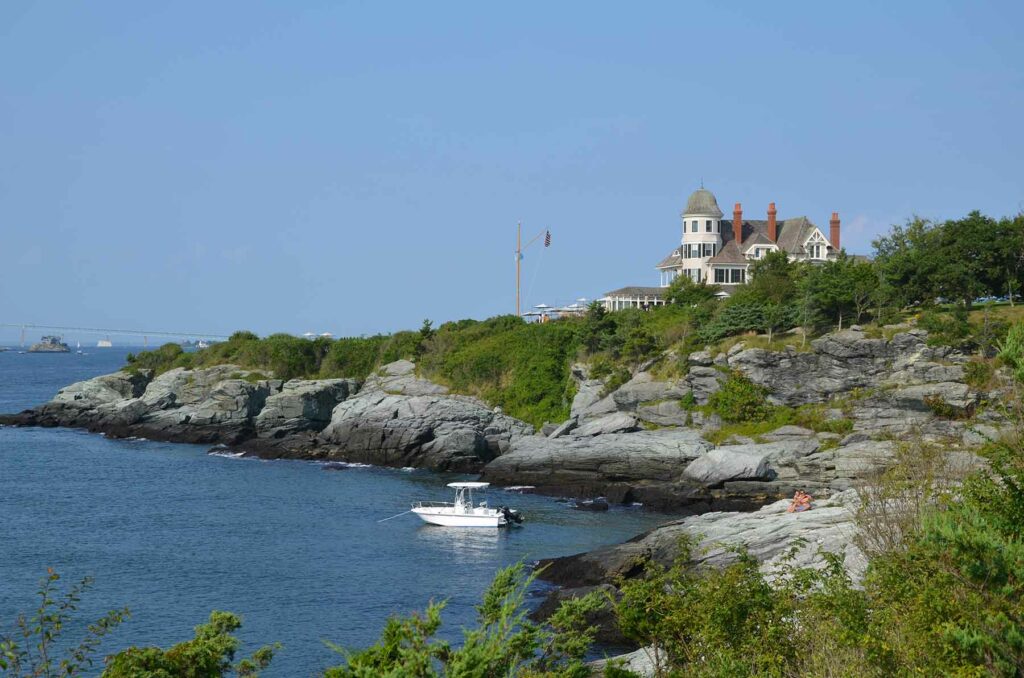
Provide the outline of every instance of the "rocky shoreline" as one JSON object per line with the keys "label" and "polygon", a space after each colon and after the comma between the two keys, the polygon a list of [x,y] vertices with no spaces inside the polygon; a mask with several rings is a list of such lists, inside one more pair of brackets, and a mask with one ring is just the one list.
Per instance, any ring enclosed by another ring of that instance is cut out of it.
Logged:
{"label": "rocky shoreline", "polygon": [[[174,369],[156,376],[144,370],[118,372],[70,385],[45,404],[15,415],[0,415],[0,425],[79,427],[111,436],[228,446],[232,451],[259,457],[341,461],[481,474],[483,479],[498,485],[526,485],[543,494],[586,498],[605,497],[611,503],[643,503],[646,507],[699,514],[710,511],[752,510],[802,488],[822,497],[842,491],[888,467],[896,452],[895,440],[911,433],[920,438],[951,441],[966,451],[999,429],[999,414],[983,412],[968,423],[980,404],[999,395],[971,388],[963,379],[967,357],[947,347],[929,347],[923,330],[898,332],[890,339],[870,338],[856,328],[818,338],[803,352],[790,348],[779,353],[737,344],[725,353],[667,357],[682,377],[666,379],[642,370],[610,393],[606,381],[589,377],[587,365],[573,366],[577,387],[569,420],[538,430],[474,398],[450,394],[447,388],[417,376],[414,363],[403,360],[384,366],[363,382],[351,379],[281,381],[231,365],[194,370]],[[716,445],[707,440],[723,423],[685,403],[704,404],[733,371],[768,389],[770,401],[782,406],[819,404],[826,419],[846,420],[848,432],[841,435],[789,425],[753,438],[735,436]]]}

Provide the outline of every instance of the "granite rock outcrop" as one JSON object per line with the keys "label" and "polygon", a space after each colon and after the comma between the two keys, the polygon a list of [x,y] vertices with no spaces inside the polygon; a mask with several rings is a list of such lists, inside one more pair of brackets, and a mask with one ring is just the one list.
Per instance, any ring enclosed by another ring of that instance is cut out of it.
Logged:
{"label": "granite rock outcrop", "polygon": [[272,458],[303,458],[361,462],[394,466],[412,466],[451,471],[474,471],[509,448],[513,442],[534,432],[530,425],[498,412],[473,397],[450,395],[444,386],[416,377],[414,363],[401,360],[383,367],[363,383],[350,379],[294,380],[284,382],[228,364],[197,370],[173,369],[154,377],[149,371],[123,371],[73,384],[61,390],[50,402],[19,414],[0,417],[1,424],[81,427],[119,437],[135,436],[168,441],[225,445],[248,454]]}

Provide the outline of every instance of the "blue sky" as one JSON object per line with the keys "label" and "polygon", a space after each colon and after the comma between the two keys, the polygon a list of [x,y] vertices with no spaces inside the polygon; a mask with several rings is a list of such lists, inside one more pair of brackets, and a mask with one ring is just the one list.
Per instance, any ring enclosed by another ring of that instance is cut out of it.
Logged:
{"label": "blue sky", "polygon": [[514,310],[514,225],[521,219],[527,236],[550,227],[554,245],[526,253],[523,284],[528,303],[563,303],[629,284],[657,285],[655,263],[679,242],[679,211],[702,178],[727,213],[740,200],[747,216],[762,218],[769,200],[777,202],[780,218],[804,214],[825,229],[832,210],[841,212],[846,249],[866,254],[873,237],[915,213],[943,220],[977,209],[1000,216],[1024,207],[1022,111],[1024,107],[1024,2],[779,3],[179,2],[31,3],[7,0],[0,5],[0,322],[229,332],[238,329],[356,335],[418,326],[422,319],[480,318]]}

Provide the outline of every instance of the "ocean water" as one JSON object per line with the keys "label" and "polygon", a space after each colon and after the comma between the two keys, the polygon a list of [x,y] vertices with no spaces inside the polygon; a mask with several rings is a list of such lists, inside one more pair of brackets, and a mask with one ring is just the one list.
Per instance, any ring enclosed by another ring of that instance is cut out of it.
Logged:
{"label": "ocean water", "polygon": [[[508,531],[427,527],[412,515],[378,522],[407,509],[413,500],[450,500],[446,482],[471,477],[364,467],[325,472],[318,463],[240,459],[209,454],[209,447],[113,439],[76,430],[0,428],[0,631],[11,631],[17,614],[34,610],[36,582],[53,566],[67,583],[91,575],[96,585],[86,594],[78,620],[84,622],[110,608],[128,606],[133,616],[102,644],[101,656],[137,644],[166,646],[186,639],[213,609],[229,610],[243,616],[243,651],[276,641],[283,645],[267,676],[309,676],[339,660],[323,643],[324,639],[354,649],[374,642],[388,615],[422,610],[430,600],[448,600],[442,636],[455,641],[474,618],[474,607],[497,568],[517,562],[568,554],[622,541],[671,518],[637,508],[619,508],[603,514],[576,511],[552,498],[488,491],[489,502],[517,507],[526,514],[526,526]],[[60,386],[115,370],[124,362],[125,349],[90,349],[87,355],[0,353],[0,412],[14,412],[50,399]]]}

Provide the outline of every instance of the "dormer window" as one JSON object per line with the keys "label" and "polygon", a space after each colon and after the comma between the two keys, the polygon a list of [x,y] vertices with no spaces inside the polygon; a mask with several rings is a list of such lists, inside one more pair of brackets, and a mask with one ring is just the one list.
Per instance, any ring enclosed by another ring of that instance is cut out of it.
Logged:
{"label": "dormer window", "polygon": [[828,253],[828,243],[820,233],[815,231],[804,244],[804,248],[808,259],[817,260],[823,260],[827,259]]}

